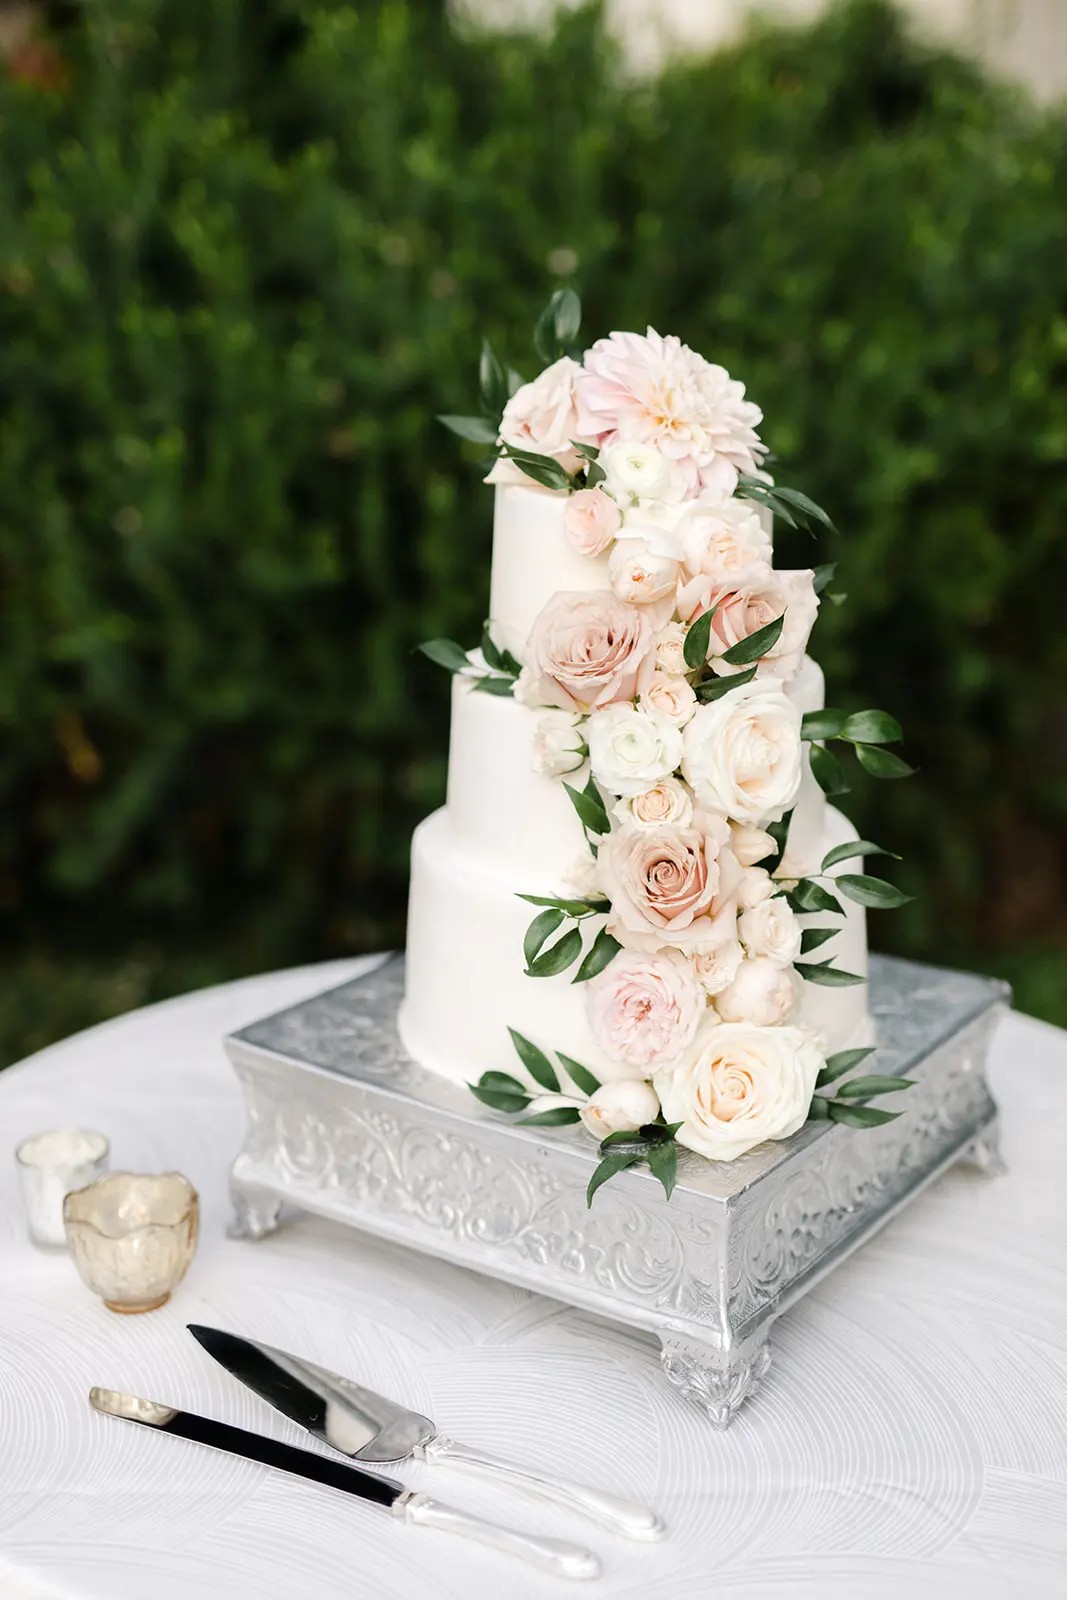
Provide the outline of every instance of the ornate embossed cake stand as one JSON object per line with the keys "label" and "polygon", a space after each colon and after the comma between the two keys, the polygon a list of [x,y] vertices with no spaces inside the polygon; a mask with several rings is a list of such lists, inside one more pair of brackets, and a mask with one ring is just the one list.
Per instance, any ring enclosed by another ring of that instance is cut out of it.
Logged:
{"label": "ornate embossed cake stand", "polygon": [[810,1122],[789,1141],[761,1146],[733,1163],[708,1163],[683,1152],[672,1200],[645,1168],[630,1169],[601,1188],[590,1210],[584,1192],[598,1156],[583,1130],[524,1128],[481,1106],[467,1091],[423,1071],[404,1053],[395,1020],[403,985],[403,960],[394,956],[373,972],[229,1036],[225,1046],[244,1088],[250,1126],[231,1178],[238,1236],[258,1238],[276,1227],[283,1203],[298,1207],[655,1334],[668,1379],[723,1428],[769,1367],[769,1329],[776,1318],[952,1162],[962,1159],[997,1168],[997,1114],[983,1070],[988,1041],[1010,993],[1001,982],[884,958],[871,962],[870,999],[879,1039],[877,1070],[917,1080],[895,1103],[904,1114],[874,1130],[852,1130],[828,1121]]}

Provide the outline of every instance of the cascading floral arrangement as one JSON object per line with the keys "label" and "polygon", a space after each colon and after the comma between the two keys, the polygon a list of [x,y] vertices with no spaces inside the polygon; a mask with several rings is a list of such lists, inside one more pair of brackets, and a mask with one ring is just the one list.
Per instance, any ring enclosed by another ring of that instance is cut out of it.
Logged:
{"label": "cascading floral arrangement", "polygon": [[[440,638],[420,647],[432,660],[470,678],[473,690],[508,696],[539,712],[531,755],[536,771],[563,781],[589,850],[583,865],[556,896],[523,894],[536,910],[523,942],[527,975],[586,984],[588,1019],[599,1048],[631,1076],[600,1083],[589,1068],[561,1054],[556,1060],[513,1029],[512,1042],[538,1093],[507,1071],[485,1073],[473,1091],[485,1104],[545,1128],[580,1123],[600,1141],[602,1157],[587,1192],[629,1166],[645,1161],[671,1194],[679,1144],[710,1160],[731,1160],[762,1141],[786,1139],[812,1117],[872,1128],[898,1115],[868,1101],[909,1086],[906,1078],[847,1075],[873,1051],[856,1047],[825,1058],[820,1038],[794,1021],[800,983],[846,986],[866,981],[818,953],[836,938],[846,899],[887,910],[910,898],[881,877],[829,871],[848,859],[890,853],[865,840],[831,848],[814,873],[789,858],[789,824],[801,783],[806,743],[812,772],[828,797],[848,791],[847,773],[829,743],[853,750],[861,768],[878,779],[905,778],[913,768],[886,747],[901,739],[900,726],[883,710],[801,712],[784,690],[803,663],[808,638],[835,568],[776,571],[759,506],[793,526],[831,525],[825,512],[800,491],[774,483],[757,429],[763,419],[741,384],[673,337],[616,332],[577,353],[581,306],[572,290],[555,293],[537,325],[535,343],[546,370],[527,384],[484,344],[480,367],[481,415],[441,418],[459,437],[493,447],[485,468],[491,484],[530,482],[568,495],[564,532],[577,552],[607,560],[608,589],[556,593],[534,622],[522,662],[495,643],[488,623],[477,652]],[[580,788],[566,781],[588,763],[588,779]]]}

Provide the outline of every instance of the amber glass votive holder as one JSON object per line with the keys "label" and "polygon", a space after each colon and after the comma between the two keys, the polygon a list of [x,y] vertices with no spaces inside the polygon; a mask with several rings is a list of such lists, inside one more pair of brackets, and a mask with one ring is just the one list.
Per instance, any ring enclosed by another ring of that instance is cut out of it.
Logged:
{"label": "amber glass votive holder", "polygon": [[65,1196],[63,1214],[70,1253],[84,1282],[114,1312],[130,1314],[150,1311],[164,1304],[183,1278],[194,1256],[199,1236],[199,1198],[188,1180],[176,1172],[155,1175],[115,1172]]}

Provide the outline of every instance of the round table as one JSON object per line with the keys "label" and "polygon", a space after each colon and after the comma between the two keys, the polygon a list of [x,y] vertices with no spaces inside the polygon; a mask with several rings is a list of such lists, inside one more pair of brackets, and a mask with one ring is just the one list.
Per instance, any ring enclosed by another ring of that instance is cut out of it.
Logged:
{"label": "round table", "polygon": [[386,1471],[470,1509],[591,1544],[605,1559],[598,1594],[751,1600],[921,1600],[966,1594],[972,1600],[1067,1596],[1067,1034],[1015,1014],[1004,1022],[993,1047],[990,1080],[1002,1107],[1006,1176],[952,1169],[777,1325],[775,1367],[729,1431],[721,1435],[665,1385],[641,1335],[314,1218],[298,1218],[258,1244],[227,1240],[227,1167],[243,1136],[242,1099],[220,1044],[224,1033],[356,974],[358,961],[258,977],[164,1003],[85,1032],[0,1075],[0,1124],[9,1150],[28,1133],[77,1121],[110,1134],[113,1167],[184,1170],[203,1197],[203,1241],[188,1278],[165,1308],[141,1317],[115,1317],[83,1287],[65,1253],[40,1253],[27,1242],[10,1153],[0,1179],[0,1595],[152,1600],[397,1600],[559,1596],[566,1585],[451,1536],[404,1526],[378,1509],[258,1466],[99,1416],[86,1403],[90,1385],[118,1388],[306,1445],[308,1437],[218,1368],[184,1329],[193,1320],[253,1334],[362,1380],[426,1413],[453,1437],[653,1503],[669,1522],[664,1543],[631,1546],[591,1525],[446,1469],[404,1465]]}

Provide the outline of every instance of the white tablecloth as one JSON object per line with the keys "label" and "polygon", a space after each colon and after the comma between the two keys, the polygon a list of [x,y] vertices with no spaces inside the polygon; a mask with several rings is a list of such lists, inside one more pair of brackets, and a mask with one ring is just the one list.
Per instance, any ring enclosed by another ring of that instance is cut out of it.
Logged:
{"label": "white tablecloth", "polygon": [[200,1189],[204,1210],[201,1252],[170,1306],[144,1317],[117,1318],[87,1293],[66,1256],[38,1253],[26,1242],[10,1154],[0,1176],[0,1596],[73,1595],[112,1600],[400,1600],[558,1597],[568,1586],[452,1537],[403,1526],[379,1510],[259,1467],[95,1415],[85,1399],[93,1382],[170,1402],[302,1444],[307,1437],[222,1372],[183,1329],[190,1320],[251,1332],[407,1400],[454,1436],[655,1503],[670,1523],[662,1545],[630,1546],[585,1523],[442,1469],[400,1467],[396,1474],[466,1506],[588,1542],[604,1556],[605,1575],[591,1593],[673,1600],[891,1600],[1067,1596],[1067,1035],[1014,1015],[996,1040],[991,1077],[1003,1111],[1008,1176],[993,1180],[956,1168],[776,1325],[774,1365],[760,1393],[724,1436],[669,1390],[644,1339],[552,1303],[309,1218],[258,1244],[226,1241],[226,1169],[242,1138],[242,1102],[219,1042],[224,1032],[350,976],[359,963],[342,963],[249,980],[156,1006],[87,1032],[0,1076],[0,1129],[8,1149],[33,1130],[79,1121],[111,1134],[114,1166],[182,1169]]}

